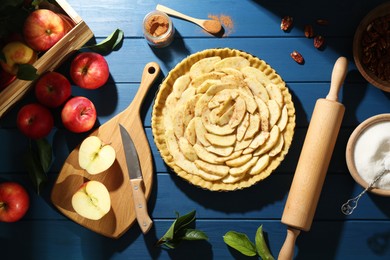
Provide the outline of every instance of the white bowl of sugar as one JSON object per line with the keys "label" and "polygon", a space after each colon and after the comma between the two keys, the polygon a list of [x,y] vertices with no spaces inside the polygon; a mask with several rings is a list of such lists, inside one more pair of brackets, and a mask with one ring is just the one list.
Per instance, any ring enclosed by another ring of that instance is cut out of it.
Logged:
{"label": "white bowl of sugar", "polygon": [[378,179],[373,186],[368,191],[375,194],[385,196],[390,196],[390,114],[381,114],[369,118],[360,124],[352,133],[348,141],[346,151],[346,160],[349,171],[354,180],[364,188],[366,188],[383,172],[385,172],[383,176]]}

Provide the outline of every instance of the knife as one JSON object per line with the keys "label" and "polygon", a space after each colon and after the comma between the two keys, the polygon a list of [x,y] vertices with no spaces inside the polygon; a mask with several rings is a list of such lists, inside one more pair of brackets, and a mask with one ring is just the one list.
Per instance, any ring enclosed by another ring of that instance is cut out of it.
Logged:
{"label": "knife", "polygon": [[134,204],[136,216],[139,225],[143,233],[145,234],[149,231],[152,226],[153,222],[148,215],[147,204],[143,188],[143,179],[138,156],[137,151],[129,133],[121,124],[119,124],[122,141],[125,154],[126,162],[130,179],[133,195]]}

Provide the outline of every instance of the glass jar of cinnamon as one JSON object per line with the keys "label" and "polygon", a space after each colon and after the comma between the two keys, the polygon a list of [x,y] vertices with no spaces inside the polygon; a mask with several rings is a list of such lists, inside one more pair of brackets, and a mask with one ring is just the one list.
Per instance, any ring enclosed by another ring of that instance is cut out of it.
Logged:
{"label": "glass jar of cinnamon", "polygon": [[149,13],[144,17],[143,24],[143,32],[145,38],[151,46],[160,48],[168,46],[172,42],[174,35],[175,30],[172,22],[168,15],[160,11],[155,10]]}

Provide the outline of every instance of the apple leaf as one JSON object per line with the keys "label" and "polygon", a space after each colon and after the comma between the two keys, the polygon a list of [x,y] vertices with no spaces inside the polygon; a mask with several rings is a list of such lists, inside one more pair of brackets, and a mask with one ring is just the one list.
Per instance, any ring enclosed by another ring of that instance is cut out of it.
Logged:
{"label": "apple leaf", "polygon": [[251,242],[246,234],[233,231],[228,231],[223,238],[224,242],[229,246],[235,249],[241,253],[247,256],[256,256],[257,254],[256,248],[254,244]]}
{"label": "apple leaf", "polygon": [[86,48],[88,48],[92,50],[101,54],[107,54],[118,49],[122,43],[124,37],[124,33],[121,29],[117,29],[105,39],[99,43],[90,46],[86,46]]}
{"label": "apple leaf", "polygon": [[28,150],[24,158],[24,162],[28,170],[29,176],[32,183],[37,194],[40,194],[43,188],[47,182],[47,176],[42,167],[36,153],[35,154],[32,150]]}
{"label": "apple leaf", "polygon": [[24,160],[26,166],[29,174],[30,179],[37,193],[40,194],[46,184],[48,179],[47,177],[47,173],[50,168],[52,160],[52,150],[51,146],[46,139],[39,139],[34,142],[30,141],[30,145],[28,150],[25,155]]}
{"label": "apple leaf", "polygon": [[37,70],[33,65],[29,64],[19,64],[18,67],[17,77],[18,79],[27,80],[31,81],[36,79],[40,76],[37,74]]}
{"label": "apple leaf", "polygon": [[208,238],[208,237],[205,232],[199,230],[191,229],[185,229],[184,236],[181,237],[182,240],[207,240]]}
{"label": "apple leaf", "polygon": [[274,258],[270,252],[264,237],[263,230],[261,225],[257,230],[255,238],[255,244],[251,242],[246,234],[233,231],[228,231],[223,238],[224,242],[229,246],[235,249],[244,255],[249,256],[260,256],[264,260],[274,260]]}
{"label": "apple leaf", "polygon": [[206,240],[208,239],[207,235],[203,232],[195,229],[186,228],[195,221],[195,211],[191,211],[191,212],[187,214],[180,217],[178,213],[176,213],[177,217],[166,233],[157,242],[156,246],[164,246],[170,249],[175,249],[179,245],[181,241],[185,240],[189,241],[200,240]]}
{"label": "apple leaf", "polygon": [[257,230],[255,238],[256,249],[259,256],[264,260],[274,260],[274,258],[271,254],[268,247],[263,234],[262,225],[257,229]]}
{"label": "apple leaf", "polygon": [[44,139],[39,139],[35,141],[37,146],[37,151],[40,161],[40,162],[45,173],[46,173],[49,171],[52,161],[52,148],[48,141],[47,140],[43,138]]}

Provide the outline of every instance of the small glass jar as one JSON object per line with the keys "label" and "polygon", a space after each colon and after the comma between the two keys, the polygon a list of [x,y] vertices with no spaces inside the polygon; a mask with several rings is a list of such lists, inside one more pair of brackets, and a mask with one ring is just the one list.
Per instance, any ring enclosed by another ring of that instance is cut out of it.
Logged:
{"label": "small glass jar", "polygon": [[155,10],[149,13],[144,17],[143,24],[143,32],[145,38],[151,46],[159,48],[165,47],[169,45],[172,41],[174,36],[175,30],[172,21],[168,15],[160,11]]}

